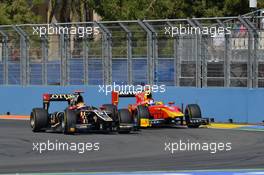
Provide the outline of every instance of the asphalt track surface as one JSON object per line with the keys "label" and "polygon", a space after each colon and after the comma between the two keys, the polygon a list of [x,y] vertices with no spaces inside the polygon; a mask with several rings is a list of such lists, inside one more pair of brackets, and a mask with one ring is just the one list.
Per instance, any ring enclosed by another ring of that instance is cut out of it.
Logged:
{"label": "asphalt track surface", "polygon": [[[145,129],[138,133],[125,135],[121,134],[90,133],[86,134],[65,135],[58,133],[33,133],[29,126],[29,121],[4,120],[0,120],[0,173],[23,173],[46,172],[100,172],[145,171],[160,171],[183,170],[231,169],[252,169],[264,167],[264,132],[245,131],[235,130],[207,129],[203,128],[197,129],[175,128]],[[164,150],[165,146],[165,142],[179,142],[179,140],[203,143],[202,142],[232,142],[232,150],[213,153],[202,151],[178,151],[172,154]],[[88,151],[82,154],[72,151],[46,151],[42,153],[33,150],[33,142],[47,142],[47,140],[55,142],[72,142],[76,143],[85,142],[100,142],[100,147],[99,151]]]}

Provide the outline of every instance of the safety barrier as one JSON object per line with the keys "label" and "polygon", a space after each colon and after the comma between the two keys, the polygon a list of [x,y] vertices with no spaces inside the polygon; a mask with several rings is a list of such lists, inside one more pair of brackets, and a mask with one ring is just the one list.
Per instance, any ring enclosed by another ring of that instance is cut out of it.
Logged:
{"label": "safety barrier", "polygon": [[[264,93],[263,89],[230,88],[189,88],[167,87],[165,93],[154,93],[153,95],[156,101],[165,101],[163,102],[175,101],[175,104],[180,106],[192,103],[198,103],[202,110],[204,117],[210,117],[215,118],[215,121],[226,122],[231,118],[235,122],[247,122],[252,123],[264,121],[264,109],[263,105]],[[9,112],[12,114],[29,115],[32,107],[42,107],[42,93],[70,93],[77,89],[81,89],[85,91],[84,97],[87,104],[95,106],[99,106],[105,103],[110,103],[111,99],[110,93],[107,97],[104,93],[99,92],[99,86],[69,86],[65,87],[57,86],[32,86],[28,87],[10,86],[3,87],[0,87],[0,114],[5,114]],[[63,110],[66,104],[60,104],[56,102],[50,110]],[[120,105],[123,107],[130,103],[134,103],[136,101],[132,98],[126,100],[122,100]]]}

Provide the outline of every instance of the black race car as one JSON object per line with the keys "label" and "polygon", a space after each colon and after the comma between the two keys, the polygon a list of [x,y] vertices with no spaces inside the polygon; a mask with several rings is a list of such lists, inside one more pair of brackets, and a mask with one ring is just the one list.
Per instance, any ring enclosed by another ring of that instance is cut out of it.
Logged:
{"label": "black race car", "polygon": [[[132,122],[131,117],[122,113],[115,114],[111,111],[106,111],[104,107],[100,109],[92,106],[88,106],[84,104],[84,101],[80,91],[77,91],[71,94],[43,94],[43,108],[33,108],[30,117],[30,124],[32,128],[33,132],[47,131],[51,131],[62,132],[65,134],[71,134],[77,132],[81,130],[90,131],[92,130],[97,131],[105,131],[107,132],[116,131],[120,133],[128,133],[132,131],[134,127],[133,120]],[[57,101],[61,102],[64,101],[68,102],[68,106],[64,111],[60,111],[52,113],[48,113],[50,104],[53,101]]]}

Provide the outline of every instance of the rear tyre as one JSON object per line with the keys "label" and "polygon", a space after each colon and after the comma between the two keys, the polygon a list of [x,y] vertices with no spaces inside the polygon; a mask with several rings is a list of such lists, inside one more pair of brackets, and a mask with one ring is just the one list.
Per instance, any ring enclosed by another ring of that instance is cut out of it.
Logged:
{"label": "rear tyre", "polygon": [[129,125],[133,124],[133,122],[131,114],[129,110],[127,109],[120,109],[118,110],[119,122],[119,126],[118,133],[125,134],[130,133],[131,129],[132,128],[120,128],[120,125],[127,125],[125,124]]}
{"label": "rear tyre", "polygon": [[46,110],[42,108],[34,108],[31,113],[30,118],[30,124],[33,132],[38,132],[43,131],[46,127],[47,129],[48,123],[48,114],[47,110]]}
{"label": "rear tyre", "polygon": [[186,106],[185,113],[185,117],[186,125],[190,128],[198,128],[201,124],[200,122],[196,123],[192,122],[192,119],[201,119],[202,117],[201,113],[201,109],[200,109],[199,105],[195,104],[190,104]]}
{"label": "rear tyre", "polygon": [[63,129],[63,133],[66,134],[74,134],[76,130],[76,125],[77,119],[76,112],[72,111],[73,110],[66,109],[64,115],[63,125],[64,125]]}

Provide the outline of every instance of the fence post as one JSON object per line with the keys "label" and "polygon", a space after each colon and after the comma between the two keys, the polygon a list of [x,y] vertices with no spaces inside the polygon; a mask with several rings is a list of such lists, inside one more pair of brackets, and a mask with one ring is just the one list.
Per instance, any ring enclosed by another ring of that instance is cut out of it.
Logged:
{"label": "fence post", "polygon": [[3,67],[3,84],[8,85],[8,63],[7,65],[8,61],[8,46],[7,44],[8,40],[8,36],[1,30],[0,29],[0,34],[3,36],[2,41],[3,43],[2,48]]}
{"label": "fence post", "polygon": [[128,83],[130,86],[133,82],[132,81],[132,35],[131,31],[122,23],[120,22],[118,23],[122,29],[126,32],[127,42],[127,67],[128,79]]}
{"label": "fence post", "polygon": [[152,55],[153,55],[152,61],[153,79],[153,84],[158,84],[159,80],[159,76],[158,63],[158,44],[157,33],[153,27],[146,21],[143,21],[143,22],[146,26],[151,32],[152,36],[152,53],[153,51]]}
{"label": "fence post", "polygon": [[112,82],[112,36],[110,31],[101,23],[96,22],[96,23],[99,27],[103,33],[103,37],[102,40],[103,44],[102,51],[103,67],[104,75],[103,73],[104,79],[104,84],[111,84]]}
{"label": "fence post", "polygon": [[[60,32],[59,35],[59,42],[60,58],[60,64],[61,62],[60,69],[60,85],[64,86],[67,85],[68,85],[68,67],[67,63],[68,59],[67,48],[67,41],[64,40],[68,38],[67,37],[63,32]],[[56,28],[60,28],[59,25],[59,24],[52,23],[51,25]]]}
{"label": "fence post", "polygon": [[20,38],[20,61],[21,65],[20,67],[21,77],[22,85],[25,86],[30,84],[30,70],[29,63],[28,44],[29,40],[28,36],[20,27],[16,26],[12,26],[15,31],[19,34]]}
{"label": "fence post", "polygon": [[[225,49],[224,58],[224,86],[226,87],[230,87],[230,62],[231,58],[230,60],[231,52],[231,43],[229,34],[226,34],[225,32],[225,42],[224,51]],[[218,19],[216,19],[217,22],[221,27],[226,28],[228,27],[223,23],[223,22]]]}
{"label": "fence post", "polygon": [[226,33],[225,38],[225,62],[224,66],[225,72],[224,71],[225,81],[225,87],[230,87],[230,80],[231,74],[230,76],[231,71],[230,66],[231,68],[230,64],[231,66],[231,54],[232,54],[231,52],[232,44],[230,36],[229,37]]}
{"label": "fence post", "polygon": [[[202,39],[201,40],[201,35],[195,34],[195,38],[196,42],[195,41],[196,49],[195,47],[196,53],[196,81],[196,87],[203,87],[202,80],[201,82],[202,78],[202,73],[201,66],[202,68],[201,61],[202,61],[201,58],[201,49],[202,49],[201,45]],[[187,22],[193,27],[197,27],[197,26],[191,19],[187,19]]]}
{"label": "fence post", "polygon": [[89,64],[88,60],[89,58],[89,49],[88,45],[89,43],[89,39],[86,35],[83,39],[83,43],[84,59],[84,84],[87,85],[89,84],[89,74],[88,76],[89,70],[88,71]]}
{"label": "fence post", "polygon": [[[207,67],[208,55],[208,51],[207,47],[208,43],[208,39],[205,37],[209,37],[209,35],[203,36],[205,35],[201,34],[199,36],[199,40],[197,40],[201,42],[197,43],[201,46],[199,48],[200,52],[200,56],[199,62],[201,62],[201,74],[200,72],[201,78],[201,87],[207,87]],[[193,19],[193,20],[196,25],[196,26],[200,28],[200,30],[203,30],[203,27],[197,19]]]}
{"label": "fence post", "polygon": [[[67,69],[68,65],[67,67],[67,56],[66,51],[67,53],[67,48],[66,48],[67,46],[65,40],[66,39],[64,34],[62,31],[59,36],[59,41],[60,39],[59,43],[60,55],[61,68],[60,66],[60,85],[64,86],[68,84]],[[58,24],[53,24],[55,23],[51,24],[56,27],[58,27]]]}
{"label": "fence post", "polygon": [[47,35],[43,36],[41,38],[42,56],[42,82],[44,85],[48,85],[47,76],[47,69],[48,53],[48,48]]}
{"label": "fence post", "polygon": [[249,33],[248,40],[248,55],[247,72],[248,81],[247,86],[249,88],[253,88],[257,86],[256,79],[257,78],[256,71],[255,71],[257,68],[257,52],[258,42],[255,41],[255,36],[259,36],[258,35],[254,26],[248,20],[244,19],[240,16],[238,18],[241,23],[246,27]]}
{"label": "fence post", "polygon": [[71,56],[71,52],[70,48],[71,50],[70,44],[71,40],[70,42],[71,39],[69,34],[64,35],[66,34],[63,35],[64,39],[64,46],[65,52],[64,50],[65,54],[64,65],[64,71],[65,69],[64,74],[65,80],[64,85],[70,85],[70,80],[71,82],[70,75],[70,62]]}
{"label": "fence post", "polygon": [[147,41],[148,39],[147,44],[147,58],[148,68],[147,73],[148,83],[149,85],[153,85],[154,83],[154,73],[153,56],[154,58],[153,51],[153,37],[152,33],[149,29],[142,21],[138,21],[138,23],[143,30],[147,32]]}
{"label": "fence post", "polygon": [[[180,37],[178,34],[177,36],[173,36],[173,47],[174,63],[174,85],[176,86],[180,86],[180,82],[181,68],[181,62],[179,54],[180,50],[179,47],[180,41]],[[171,27],[169,28],[173,28],[173,24],[169,21],[167,21],[167,24]]]}
{"label": "fence post", "polygon": [[258,56],[259,42],[258,38],[259,40],[259,35],[257,31],[257,28],[246,18],[244,19],[246,23],[247,23],[252,30],[253,32],[253,40],[254,38],[253,45],[253,49],[254,47],[253,51],[252,70],[253,81],[252,84],[253,88],[259,87],[258,86],[258,59],[259,61]]}

